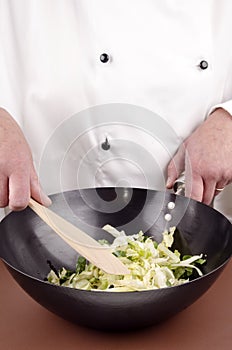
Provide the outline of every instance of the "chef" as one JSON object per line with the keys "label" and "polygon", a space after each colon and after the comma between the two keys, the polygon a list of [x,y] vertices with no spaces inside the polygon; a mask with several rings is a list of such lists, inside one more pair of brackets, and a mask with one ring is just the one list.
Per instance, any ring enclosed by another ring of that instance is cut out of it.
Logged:
{"label": "chef", "polygon": [[134,0],[68,0],[0,0],[0,195],[0,207],[20,210],[26,207],[31,196],[45,205],[51,204],[46,194],[77,188],[104,186],[126,186],[150,188],[161,190],[171,189],[177,178],[184,172],[186,184],[186,195],[209,205],[214,199],[214,207],[232,219],[232,205],[229,201],[232,177],[232,50],[231,41],[232,23],[231,18],[232,4],[230,0],[207,0],[203,1],[165,0],[148,1]]}

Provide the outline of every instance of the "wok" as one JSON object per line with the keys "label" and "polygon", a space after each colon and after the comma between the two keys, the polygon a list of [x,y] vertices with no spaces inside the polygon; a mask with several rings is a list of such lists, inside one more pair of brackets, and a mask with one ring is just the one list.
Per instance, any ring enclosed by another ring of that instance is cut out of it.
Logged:
{"label": "wok", "polygon": [[232,225],[224,216],[212,208],[196,201],[167,192],[161,192],[152,190],[125,188],[100,188],[69,191],[51,196],[53,203],[51,209],[87,232],[96,239],[104,238],[109,240],[109,235],[100,228],[108,223],[119,229],[124,229],[127,234],[132,234],[137,232],[141,229],[148,235],[154,236],[155,240],[160,241],[162,237],[161,233],[168,226],[164,218],[165,213],[170,212],[167,208],[168,201],[175,201],[175,207],[172,211],[172,219],[169,226],[176,225],[181,233],[180,237],[176,239],[176,248],[182,252],[196,254],[203,253],[207,255],[207,262],[204,268],[204,275],[180,286],[137,292],[109,292],[77,290],[60,286],[51,285],[45,279],[50,269],[49,263],[57,269],[63,266],[70,269],[74,268],[79,255],[64,242],[38,217],[28,208],[21,212],[12,212],[0,223],[0,255],[13,277],[24,290],[35,300],[49,310],[66,319],[81,325],[103,330],[124,331],[149,326],[167,319],[190,305],[200,297],[215,281],[231,257],[232,249]]}

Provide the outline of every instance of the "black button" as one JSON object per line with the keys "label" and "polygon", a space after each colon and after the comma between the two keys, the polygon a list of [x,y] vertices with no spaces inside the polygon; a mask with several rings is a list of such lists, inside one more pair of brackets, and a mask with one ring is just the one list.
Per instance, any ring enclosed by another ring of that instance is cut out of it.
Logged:
{"label": "black button", "polygon": [[102,53],[100,56],[100,60],[102,63],[106,63],[110,60],[110,56],[106,53]]}
{"label": "black button", "polygon": [[105,140],[101,145],[102,149],[106,151],[110,149],[110,144],[107,138]]}
{"label": "black button", "polygon": [[204,60],[202,60],[199,65],[199,67],[203,70],[207,69],[208,67],[208,62]]}

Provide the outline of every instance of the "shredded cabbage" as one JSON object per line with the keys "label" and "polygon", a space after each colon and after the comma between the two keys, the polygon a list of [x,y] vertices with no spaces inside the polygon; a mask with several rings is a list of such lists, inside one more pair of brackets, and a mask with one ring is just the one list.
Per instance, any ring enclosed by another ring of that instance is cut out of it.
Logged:
{"label": "shredded cabbage", "polygon": [[79,257],[75,271],[70,271],[64,268],[59,271],[51,270],[46,278],[50,283],[78,289],[113,292],[134,291],[138,291],[162,288],[180,285],[189,281],[189,278],[195,270],[198,276],[202,276],[202,271],[194,264],[203,264],[205,261],[202,254],[198,255],[181,257],[180,251],[175,250],[174,252],[170,249],[174,240],[173,236],[176,228],[172,227],[167,231],[163,232],[163,239],[161,243],[157,243],[150,237],[145,236],[141,230],[138,234],[126,235],[124,231],[120,231],[109,225],[107,225],[102,228],[115,237],[113,243],[109,244],[106,240],[99,241],[103,245],[111,246],[114,255],[118,257],[130,270],[130,274],[126,275],[113,275],[105,272],[92,264],[87,262],[85,258]]}

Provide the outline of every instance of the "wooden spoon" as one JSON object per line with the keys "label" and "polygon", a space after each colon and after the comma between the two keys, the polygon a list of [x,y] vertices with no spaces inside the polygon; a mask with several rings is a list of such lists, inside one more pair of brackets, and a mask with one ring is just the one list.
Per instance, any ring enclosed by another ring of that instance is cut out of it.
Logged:
{"label": "wooden spoon", "polygon": [[112,254],[110,249],[103,246],[87,234],[64,219],[49,209],[43,206],[31,198],[29,202],[29,207],[48,225],[68,244],[75,250],[93,264],[106,272],[110,274],[121,275],[129,274],[130,273],[126,266],[116,257]]}

